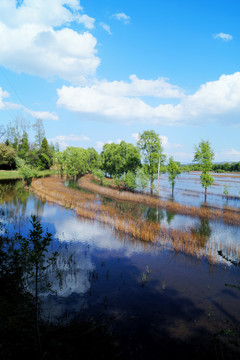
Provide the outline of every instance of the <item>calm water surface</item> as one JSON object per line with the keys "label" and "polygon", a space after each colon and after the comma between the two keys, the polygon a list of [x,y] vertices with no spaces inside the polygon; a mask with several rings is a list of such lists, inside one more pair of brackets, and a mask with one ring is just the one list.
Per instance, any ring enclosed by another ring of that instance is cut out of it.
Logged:
{"label": "calm water surface", "polygon": [[239,326],[240,316],[240,290],[232,286],[240,286],[240,269],[218,255],[217,250],[223,249],[229,257],[237,259],[240,252],[240,226],[231,227],[218,222],[202,221],[185,216],[175,215],[155,209],[141,208],[137,209],[143,216],[162,223],[166,226],[183,229],[186,227],[205,232],[206,240],[199,248],[198,256],[171,251],[171,246],[162,243],[150,244],[118,233],[109,227],[96,222],[80,218],[73,211],[51,203],[44,202],[24,190],[20,182],[13,183],[0,183],[0,195],[2,232],[7,231],[10,235],[17,232],[27,236],[29,229],[29,219],[32,213],[38,215],[45,231],[47,228],[54,236],[53,248],[61,247],[61,252],[67,257],[73,253],[74,263],[69,267],[64,261],[60,265],[62,271],[61,279],[54,274],[50,274],[55,293],[42,294],[44,317],[53,321],[63,322],[83,316],[99,316],[111,319],[113,329],[122,334],[126,333],[156,342],[166,338],[186,342],[196,339],[204,339],[225,329],[235,329]]}

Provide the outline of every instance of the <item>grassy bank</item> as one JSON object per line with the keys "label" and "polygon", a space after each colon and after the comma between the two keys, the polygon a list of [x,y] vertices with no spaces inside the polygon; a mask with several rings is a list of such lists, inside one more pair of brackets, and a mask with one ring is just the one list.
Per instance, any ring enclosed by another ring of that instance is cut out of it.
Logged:
{"label": "grassy bank", "polygon": [[[17,170],[0,170],[0,180],[17,180],[22,178],[20,174]],[[39,171],[39,173],[38,177],[42,177],[49,176],[56,174],[58,172],[55,170],[42,170],[44,171]]]}

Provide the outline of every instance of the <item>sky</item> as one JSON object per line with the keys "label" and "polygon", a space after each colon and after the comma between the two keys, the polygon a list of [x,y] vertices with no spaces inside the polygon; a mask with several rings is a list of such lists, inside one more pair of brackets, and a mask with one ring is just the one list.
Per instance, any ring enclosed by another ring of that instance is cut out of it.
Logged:
{"label": "sky", "polygon": [[23,116],[31,125],[38,118],[42,118],[48,142],[58,142],[62,150],[68,146],[93,147],[100,152],[104,143],[118,143],[123,140],[136,145],[139,134],[146,130],[153,130],[160,135],[165,154],[184,163],[192,162],[195,147],[202,140],[208,140],[215,153],[215,161],[240,161],[240,24],[239,20],[240,4],[239,0],[147,0],[14,0],[0,0],[0,125],[6,125]]}

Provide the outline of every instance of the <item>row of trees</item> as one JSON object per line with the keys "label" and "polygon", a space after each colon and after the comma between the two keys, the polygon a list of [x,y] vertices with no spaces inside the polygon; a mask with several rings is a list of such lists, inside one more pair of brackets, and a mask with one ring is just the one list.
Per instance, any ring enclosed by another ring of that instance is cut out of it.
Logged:
{"label": "row of trees", "polygon": [[[127,189],[133,190],[137,187],[142,189],[150,183],[151,194],[153,194],[154,188],[154,180],[158,179],[156,192],[159,194],[159,183],[160,173],[163,171],[169,174],[168,178],[172,188],[173,194],[176,177],[181,173],[181,166],[171,156],[166,167],[166,156],[163,152],[161,140],[158,134],[154,130],[145,131],[140,135],[136,146],[130,143],[123,141],[119,144],[112,143],[103,145],[103,150],[100,155],[93,147],[87,149],[76,147],[69,147],[61,153],[59,150],[59,145],[49,145],[46,138],[42,120],[38,118],[32,126],[35,133],[35,141],[30,144],[28,134],[29,126],[25,120],[21,118],[17,118],[12,125],[11,122],[6,128],[0,127],[0,137],[5,139],[5,143],[0,143],[0,169],[14,169],[19,163],[23,169],[24,165],[41,170],[48,169],[54,164],[62,176],[65,171],[67,175],[75,180],[87,173],[99,170],[108,176],[115,178],[118,185],[120,178],[124,183]],[[213,178],[209,173],[213,168],[212,162],[214,154],[208,141],[203,141],[195,149],[194,161],[202,171],[201,178],[201,183],[205,190],[205,197],[207,193],[207,189],[213,182]]]}

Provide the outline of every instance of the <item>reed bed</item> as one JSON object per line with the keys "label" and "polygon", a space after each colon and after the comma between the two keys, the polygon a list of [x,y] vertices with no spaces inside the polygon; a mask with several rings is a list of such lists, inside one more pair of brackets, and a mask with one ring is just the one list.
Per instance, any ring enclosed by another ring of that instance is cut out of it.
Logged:
{"label": "reed bed", "polygon": [[129,235],[133,238],[142,240],[147,243],[151,242],[165,248],[170,248],[176,251],[199,257],[206,256],[211,261],[219,261],[217,251],[219,247],[217,243],[213,246],[206,247],[207,238],[202,235],[194,232],[189,229],[185,231],[167,228],[156,222],[152,222],[139,217],[131,217],[129,213],[122,211],[112,204],[102,204],[94,194],[83,193],[73,189],[66,188],[61,180],[54,178],[46,178],[33,180],[31,188],[34,193],[48,201],[50,201],[75,210],[78,215],[84,218],[98,221],[109,226],[123,237]]}
{"label": "reed bed", "polygon": [[199,217],[204,219],[215,220],[220,220],[228,224],[233,225],[240,225],[240,209],[232,207],[217,208],[217,206],[212,207],[208,206],[200,207],[190,206],[177,203],[171,201],[167,201],[145,194],[133,193],[126,191],[121,191],[106,187],[103,187],[99,185],[92,183],[92,175],[87,175],[82,178],[78,181],[79,186],[83,188],[99,194],[116,200],[121,201],[133,202],[146,205],[152,207],[157,207],[165,209],[172,212],[184,215],[188,215],[194,217]]}

